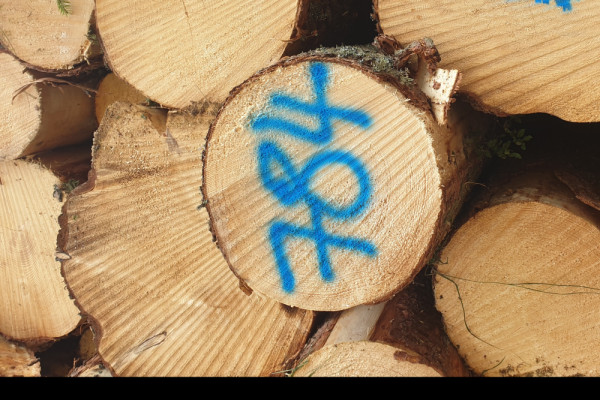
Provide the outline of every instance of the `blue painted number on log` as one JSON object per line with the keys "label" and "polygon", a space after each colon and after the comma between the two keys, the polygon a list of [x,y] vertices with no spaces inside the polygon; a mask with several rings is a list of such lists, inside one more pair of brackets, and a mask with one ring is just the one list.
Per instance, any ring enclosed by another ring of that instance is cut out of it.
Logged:
{"label": "blue painted number on log", "polygon": [[[571,11],[572,7],[571,0],[555,0],[556,4],[556,6],[562,8],[563,11]],[[546,4],[550,4],[552,0],[535,0],[535,3]]]}
{"label": "blue painted number on log", "polygon": [[[301,167],[297,168],[286,152],[274,141],[260,140],[257,150],[259,175],[262,183],[284,207],[293,207],[304,203],[308,208],[311,219],[311,226],[297,225],[281,219],[272,220],[268,230],[269,239],[284,291],[289,294],[294,291],[296,284],[285,246],[287,238],[298,238],[312,241],[316,248],[320,277],[327,282],[333,282],[335,275],[329,253],[330,248],[339,248],[360,253],[370,257],[376,256],[378,250],[371,242],[365,239],[338,235],[327,232],[323,224],[324,217],[336,220],[347,220],[357,217],[367,208],[372,194],[372,189],[369,174],[362,162],[350,152],[339,150],[320,150]],[[330,104],[327,95],[327,87],[329,80],[329,72],[325,64],[317,62],[310,64],[309,69],[314,99],[308,102],[282,93],[272,94],[267,105],[269,113],[264,112],[251,120],[251,129],[257,133],[274,132],[288,135],[321,147],[333,141],[333,119],[342,120],[366,129],[372,125],[371,116],[360,110],[335,106]],[[348,168],[357,179],[359,187],[358,195],[350,205],[344,206],[333,204],[312,191],[310,187],[311,180],[322,169],[335,164]],[[311,129],[286,118],[272,115],[273,110],[299,113],[317,119],[317,129]]]}

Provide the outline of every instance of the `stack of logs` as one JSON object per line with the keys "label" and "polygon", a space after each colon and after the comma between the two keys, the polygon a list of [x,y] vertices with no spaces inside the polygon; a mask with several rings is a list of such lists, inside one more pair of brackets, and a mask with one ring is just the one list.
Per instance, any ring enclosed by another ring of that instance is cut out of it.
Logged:
{"label": "stack of logs", "polygon": [[27,2],[0,0],[0,327],[0,376],[420,376],[600,376],[600,285],[593,271],[600,266],[600,96],[591,79],[599,73],[600,12],[591,1],[500,1],[316,0],[216,1],[114,0],[34,0]]}

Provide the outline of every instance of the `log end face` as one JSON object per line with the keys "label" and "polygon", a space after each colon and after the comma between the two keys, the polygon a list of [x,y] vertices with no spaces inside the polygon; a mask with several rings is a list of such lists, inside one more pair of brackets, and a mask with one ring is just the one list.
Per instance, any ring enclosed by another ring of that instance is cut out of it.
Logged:
{"label": "log end face", "polygon": [[590,86],[589,77],[597,76],[600,69],[595,52],[590,50],[591,43],[597,43],[598,33],[595,28],[600,20],[600,10],[591,2],[558,1],[525,1],[493,2],[481,0],[440,5],[438,1],[432,0],[414,6],[391,0],[379,0],[376,5],[376,13],[381,32],[405,43],[427,36],[437,43],[442,59],[439,67],[457,69],[464,73],[460,90],[468,94],[480,109],[500,115],[543,113],[551,114],[572,122],[600,122],[599,95]]}
{"label": "log end face", "polygon": [[37,86],[33,84],[34,78],[25,68],[21,62],[11,55],[7,53],[0,52],[0,119],[2,123],[0,127],[0,159],[15,159],[21,156],[25,148],[36,135],[41,125],[41,96]]}
{"label": "log end face", "polygon": [[441,204],[440,177],[428,128],[432,124],[423,120],[423,112],[411,106],[398,91],[356,68],[339,62],[319,62],[313,59],[278,65],[248,80],[225,104],[211,128],[204,158],[204,194],[217,242],[234,273],[252,289],[285,304],[306,309],[334,311],[386,300],[408,283],[425,263],[424,258],[437,225]]}
{"label": "log end face", "polygon": [[514,201],[484,209],[470,219],[455,233],[442,253],[435,278],[435,292],[436,306],[442,314],[448,335],[474,373],[486,376],[556,376],[597,375],[600,367],[596,357],[598,338],[596,326],[600,307],[597,294],[600,286],[595,273],[600,264],[598,219],[587,219],[559,205],[540,201]]}
{"label": "log end face", "polygon": [[[62,248],[69,258],[62,261],[65,277],[77,302],[92,321],[99,354],[112,374],[120,376],[251,376],[266,375],[274,371],[289,357],[299,351],[309,332],[314,313],[285,309],[278,303],[255,295],[248,296],[242,293],[208,230],[208,217],[198,189],[201,183],[200,154],[211,117],[180,112],[167,114],[145,107],[118,102],[108,107],[94,141],[92,173],[85,187],[72,193],[64,208]],[[176,366],[167,361],[173,359],[181,360]]]}
{"label": "log end face", "polygon": [[417,355],[386,344],[366,341],[346,342],[323,347],[300,362],[292,374],[296,377],[441,377],[440,373],[429,365]]}
{"label": "log end face", "polygon": [[15,2],[5,3],[0,10],[0,18],[3,22],[0,44],[16,56],[34,68],[42,70],[66,70],[83,61],[88,54],[91,43],[87,36],[89,31],[95,4],[93,0],[62,2],[35,0],[27,2]]}
{"label": "log end face", "polygon": [[[185,108],[193,102],[206,100],[222,102],[232,89],[257,70],[264,68],[280,59],[294,31],[299,2],[295,0],[272,0],[260,2],[249,2],[222,0],[205,3],[183,2],[175,6],[159,0],[144,1],[143,6],[133,7],[127,2],[108,0],[97,3],[97,22],[105,53],[113,71],[147,96],[165,106],[173,108]],[[166,76],[164,71],[174,71]]]}
{"label": "log end face", "polygon": [[55,194],[60,182],[51,172],[35,164],[20,160],[0,162],[0,191],[4,200],[0,212],[2,236],[6,247],[0,256],[4,269],[1,281],[2,287],[1,294],[0,332],[7,337],[36,345],[67,335],[77,326],[81,319],[78,309],[70,297],[60,270],[60,265],[56,260],[56,240],[59,229],[58,218],[62,205],[61,201]]}

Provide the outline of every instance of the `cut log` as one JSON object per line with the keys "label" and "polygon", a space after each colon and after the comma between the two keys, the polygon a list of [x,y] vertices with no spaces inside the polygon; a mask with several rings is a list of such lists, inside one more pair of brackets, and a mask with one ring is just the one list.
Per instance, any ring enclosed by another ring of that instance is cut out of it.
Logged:
{"label": "cut log", "polygon": [[63,80],[41,75],[25,68],[23,64],[9,54],[0,51],[0,118],[3,122],[0,128],[0,159],[14,159],[28,155],[90,140],[97,125],[94,115],[94,101],[88,92]]}
{"label": "cut log", "polygon": [[0,0],[0,44],[14,55],[34,68],[42,70],[60,70],[69,69],[77,64],[99,55],[99,46],[89,33],[94,31],[93,22],[94,0],[62,1],[35,0],[23,1]]}
{"label": "cut log", "polygon": [[600,9],[592,1],[542,1],[436,0],[420,1],[418,5],[409,0],[375,0],[375,11],[382,32],[395,38],[403,44],[425,36],[432,38],[442,56],[441,68],[455,68],[463,73],[461,90],[472,97],[473,101],[485,110],[500,115],[515,114],[548,113],[572,122],[585,122],[600,121],[600,95],[589,80],[600,73],[597,55],[600,44]]}
{"label": "cut log", "polygon": [[89,318],[103,363],[116,376],[250,376],[267,375],[276,370],[304,344],[312,323],[313,313],[302,310],[292,310],[255,294],[248,296],[238,289],[238,284],[212,240],[200,190],[201,180],[201,154],[209,124],[214,116],[189,112],[176,113],[118,102],[109,106],[95,135],[90,179],[72,192],[63,209],[59,247],[68,255],[63,262],[63,274],[78,304]]}
{"label": "cut log", "polygon": [[146,102],[147,98],[141,92],[113,73],[108,73],[101,81],[98,87],[95,97],[95,115],[99,124],[108,106],[113,103],[119,101],[128,102],[134,104],[140,104]]}
{"label": "cut log", "polygon": [[41,369],[39,361],[32,351],[21,345],[9,341],[0,335],[0,377],[40,377],[41,373]]}
{"label": "cut log", "polygon": [[190,1],[170,2],[159,0],[97,0],[96,4],[97,24],[107,61],[113,72],[156,102],[171,108],[184,108],[193,102],[206,101],[222,102],[233,87],[239,84],[257,70],[273,63],[281,57],[290,39],[294,36],[297,19],[305,15],[306,0],[270,0],[261,2],[242,0],[224,0],[205,2]]}
{"label": "cut log", "polygon": [[[409,283],[425,264],[448,229],[468,188],[464,183],[478,173],[480,160],[471,154],[473,127],[481,122],[471,109],[459,102],[444,125],[437,123],[427,98],[416,84],[417,80],[407,69],[392,66],[400,60],[372,46],[326,49],[286,59],[256,74],[233,91],[211,127],[204,156],[204,193],[214,235],[232,270],[247,287],[287,305],[311,310],[336,311],[387,300]],[[391,51],[409,59],[410,51],[435,51],[424,43],[417,43],[404,54],[396,48]],[[450,82],[446,100],[439,114],[442,124],[456,83]],[[448,88],[438,80],[437,88],[440,93]],[[426,73],[436,68],[425,62]],[[433,78],[422,80],[425,85],[433,84]]]}
{"label": "cut log", "polygon": [[332,330],[317,333],[310,341],[324,343],[323,347],[314,347],[302,352],[293,370],[293,376],[428,376],[465,377],[472,376],[444,331],[440,314],[435,309],[429,277],[424,269],[410,285],[397,294],[388,302],[369,306],[363,305],[345,311],[338,317]]}
{"label": "cut log", "polygon": [[490,376],[598,376],[600,369],[598,358],[600,335],[597,322],[600,317],[600,280],[596,272],[600,266],[600,211],[581,203],[570,189],[553,176],[552,169],[543,164],[536,169],[531,166],[521,174],[495,179],[487,186],[485,198],[477,203],[481,209],[468,219],[453,235],[441,253],[434,280],[436,305],[442,315],[449,336],[467,363],[478,375]]}
{"label": "cut log", "polygon": [[0,228],[2,248],[0,252],[0,333],[9,338],[36,346],[66,335],[74,329],[80,321],[79,311],[70,297],[60,270],[60,265],[56,260],[56,240],[59,230],[58,219],[62,205],[56,195],[59,190],[60,180],[48,170],[38,165],[20,160],[0,161]]}

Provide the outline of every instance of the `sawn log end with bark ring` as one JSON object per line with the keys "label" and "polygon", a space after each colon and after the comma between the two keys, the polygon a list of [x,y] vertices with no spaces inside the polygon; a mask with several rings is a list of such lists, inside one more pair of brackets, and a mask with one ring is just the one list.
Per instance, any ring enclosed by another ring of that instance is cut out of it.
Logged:
{"label": "sawn log end with bark ring", "polygon": [[447,333],[468,365],[475,373],[486,376],[597,376],[600,370],[597,354],[600,341],[598,322],[600,315],[599,281],[597,271],[600,266],[600,213],[575,199],[573,193],[554,179],[528,173],[519,185],[514,179],[491,199],[490,206],[476,213],[455,232],[441,254],[434,281],[435,305],[442,314]]}
{"label": "sawn log end with bark ring", "polygon": [[[398,87],[369,68],[349,59],[303,55],[285,60],[256,74],[234,90],[211,126],[203,159],[204,193],[215,239],[233,271],[245,286],[285,304],[306,309],[333,311],[386,300],[411,281],[428,259],[448,208],[444,202],[456,177],[456,166],[446,166],[446,155],[440,152],[441,146],[450,154],[451,136],[443,138],[430,110],[418,107]],[[456,154],[464,159],[461,140],[453,140],[459,143]]]}

